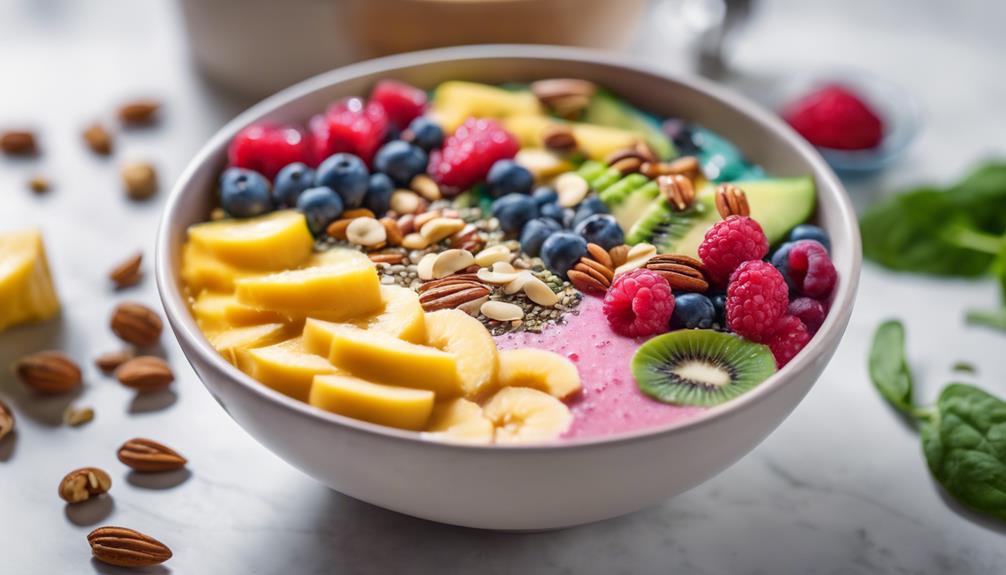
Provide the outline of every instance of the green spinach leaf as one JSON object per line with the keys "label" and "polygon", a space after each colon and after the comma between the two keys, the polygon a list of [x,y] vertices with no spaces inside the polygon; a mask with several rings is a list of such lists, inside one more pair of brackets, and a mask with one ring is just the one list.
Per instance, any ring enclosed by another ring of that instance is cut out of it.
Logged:
{"label": "green spinach leaf", "polygon": [[944,388],[938,401],[938,416],[922,426],[923,449],[931,473],[949,494],[966,506],[982,513],[1006,520],[1006,402],[970,385],[955,383]]}
{"label": "green spinach leaf", "polygon": [[871,380],[883,397],[894,407],[907,415],[913,415],[914,410],[913,399],[913,379],[906,360],[905,347],[905,330],[903,324],[896,320],[889,320],[879,325],[874,335],[868,363]]}

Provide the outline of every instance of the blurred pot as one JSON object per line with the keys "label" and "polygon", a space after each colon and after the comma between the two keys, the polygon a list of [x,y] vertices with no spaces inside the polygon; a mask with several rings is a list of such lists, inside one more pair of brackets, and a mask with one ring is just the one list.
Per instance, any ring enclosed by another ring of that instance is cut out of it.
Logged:
{"label": "blurred pot", "polygon": [[503,43],[561,44],[607,48],[621,48],[633,35],[648,0],[284,0],[182,0],[183,12],[193,54],[205,74],[224,86],[250,96],[264,95],[320,72],[366,58],[419,49],[468,44]]}

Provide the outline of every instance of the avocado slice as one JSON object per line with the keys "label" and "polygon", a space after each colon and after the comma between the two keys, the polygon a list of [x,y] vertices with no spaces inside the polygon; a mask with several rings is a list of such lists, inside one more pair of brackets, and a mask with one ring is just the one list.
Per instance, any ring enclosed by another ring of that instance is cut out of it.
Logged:
{"label": "avocado slice", "polygon": [[640,133],[661,159],[666,160],[676,157],[677,152],[672,142],[662,131],[658,120],[642,112],[608,92],[598,91],[591,99],[590,103],[582,118],[582,122],[619,128]]}
{"label": "avocado slice", "polygon": [[[628,231],[626,241],[631,244],[646,242],[654,244],[660,253],[679,253],[696,257],[698,248],[709,228],[721,219],[715,206],[715,185],[707,184],[698,191],[695,203],[685,212],[675,212],[663,196],[659,196],[648,205]],[[791,178],[736,182],[737,186],[746,192],[751,211],[751,217],[760,223],[770,244],[781,241],[792,228],[808,220],[814,211],[815,201],[815,186],[812,177]]]}

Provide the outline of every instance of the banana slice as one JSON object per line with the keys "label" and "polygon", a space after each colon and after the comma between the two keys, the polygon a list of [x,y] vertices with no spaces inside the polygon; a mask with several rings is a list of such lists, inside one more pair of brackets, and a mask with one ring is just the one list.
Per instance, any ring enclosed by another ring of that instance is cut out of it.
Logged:
{"label": "banana slice", "polygon": [[426,437],[440,441],[487,444],[493,441],[494,429],[493,424],[483,415],[482,410],[476,403],[462,398],[458,398],[449,401],[436,404],[427,427]]}
{"label": "banana slice", "polygon": [[534,348],[521,348],[499,352],[499,382],[501,387],[528,387],[540,390],[561,399],[580,391],[581,383],[577,367],[567,358],[551,351]]}
{"label": "banana slice", "polygon": [[465,397],[473,399],[485,396],[496,386],[498,369],[498,354],[496,345],[491,335],[481,322],[462,311],[449,309],[425,313],[425,327],[428,345],[450,353],[456,358],[458,375]]}
{"label": "banana slice", "polygon": [[571,426],[573,417],[566,405],[551,395],[535,389],[519,387],[508,387],[497,392],[483,408],[483,415],[493,423],[495,442],[500,444],[537,443],[556,439]]}

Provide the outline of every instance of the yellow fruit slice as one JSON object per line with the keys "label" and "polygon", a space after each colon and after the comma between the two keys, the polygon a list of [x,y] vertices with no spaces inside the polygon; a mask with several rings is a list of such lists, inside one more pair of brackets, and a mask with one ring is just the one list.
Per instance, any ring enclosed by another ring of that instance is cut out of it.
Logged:
{"label": "yellow fruit slice", "polygon": [[309,404],[334,413],[361,420],[397,428],[413,430],[420,430],[424,428],[432,412],[434,401],[434,393],[430,391],[378,384],[346,375],[319,375],[314,378],[308,400]]}
{"label": "yellow fruit slice", "polygon": [[383,310],[372,317],[353,321],[358,327],[387,334],[414,343],[424,343],[426,339],[426,327],[424,313],[417,293],[410,289],[398,286],[388,286],[382,285],[380,289],[383,303]]}
{"label": "yellow fruit slice", "polygon": [[426,436],[437,440],[454,442],[487,444],[493,442],[494,430],[493,424],[483,414],[478,404],[462,398],[458,398],[436,404],[426,428]]}
{"label": "yellow fruit slice", "polygon": [[537,389],[560,399],[568,397],[581,389],[581,382],[577,368],[569,359],[553,352],[535,348],[520,348],[522,349],[505,350],[499,353],[499,384],[503,387],[525,387]]}
{"label": "yellow fruit slice", "polygon": [[[591,159],[602,161],[613,152],[629,148],[645,138],[639,133],[611,127],[582,123],[570,123],[578,149]],[[510,116],[503,120],[504,127],[518,138],[523,148],[541,148],[543,144],[543,132],[557,121],[546,116],[534,115]]]}
{"label": "yellow fruit slice", "polygon": [[364,379],[386,384],[431,390],[447,397],[460,395],[462,391],[457,375],[457,362],[454,355],[434,348],[411,343],[383,333],[368,331],[344,323],[331,331],[332,338],[329,360],[336,366]]}
{"label": "yellow fruit slice", "polygon": [[506,387],[496,393],[483,408],[483,415],[492,422],[495,428],[494,435],[495,442],[501,444],[526,443],[538,443],[556,439],[571,426],[573,418],[567,406],[553,396],[535,389],[519,387]]}
{"label": "yellow fruit slice", "polygon": [[206,332],[207,338],[215,349],[226,359],[233,364],[238,365],[239,354],[243,350],[271,345],[288,338],[290,334],[287,324],[277,323],[260,325]]}
{"label": "yellow fruit slice", "polygon": [[263,216],[240,220],[226,220],[197,224],[190,227],[188,231],[189,240],[225,263],[251,270],[279,270],[297,267],[306,261],[313,252],[314,241],[308,229],[304,215],[293,210],[282,210]]}
{"label": "yellow fruit slice", "polygon": [[237,302],[256,308],[279,311],[285,314],[324,318],[335,322],[363,317],[380,310],[382,303],[379,279],[373,263],[353,260],[319,267],[281,272],[269,275],[239,280],[236,284]]}
{"label": "yellow fruit slice", "polygon": [[464,391],[464,395],[470,399],[478,398],[493,390],[496,385],[498,369],[498,354],[496,345],[490,333],[481,322],[461,310],[451,309],[426,313],[426,322],[427,344],[450,353],[456,357],[457,363],[458,378]]}
{"label": "yellow fruit slice", "polygon": [[282,323],[288,321],[287,317],[278,312],[251,307],[239,303],[234,294],[229,294],[205,291],[196,298],[192,306],[197,321],[202,329],[207,330],[256,325],[271,323]]}
{"label": "yellow fruit slice", "polygon": [[45,320],[57,314],[60,309],[60,303],[52,282],[41,233],[37,230],[25,230],[0,233],[0,331],[12,325],[34,321]]}
{"label": "yellow fruit slice", "polygon": [[241,358],[239,362],[240,367],[253,378],[262,383],[293,398],[303,401],[308,400],[313,380],[315,375],[336,374],[340,371],[324,358],[307,352],[304,347],[302,338],[297,337],[271,346],[250,349],[240,352]]}
{"label": "yellow fruit slice", "polygon": [[307,259],[301,267],[303,268],[320,267],[349,261],[368,262],[370,261],[366,254],[353,249],[334,247],[323,251],[313,253]]}
{"label": "yellow fruit slice", "polygon": [[211,290],[221,292],[231,292],[237,279],[256,276],[258,273],[240,269],[220,260],[201,247],[188,241],[182,250],[181,276],[190,294],[194,296],[198,295],[204,290]]}
{"label": "yellow fruit slice", "polygon": [[438,85],[431,106],[431,114],[441,125],[447,133],[451,133],[465,120],[470,117],[491,118],[502,118],[515,115],[544,114],[544,110],[537,97],[528,90],[515,91],[502,89],[492,85],[460,81],[449,81]]}

